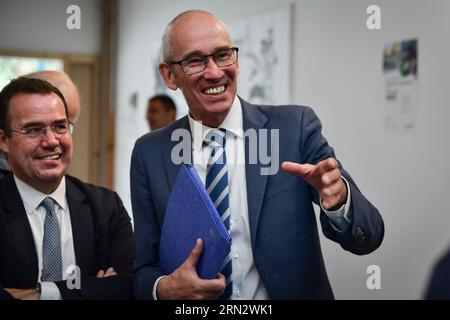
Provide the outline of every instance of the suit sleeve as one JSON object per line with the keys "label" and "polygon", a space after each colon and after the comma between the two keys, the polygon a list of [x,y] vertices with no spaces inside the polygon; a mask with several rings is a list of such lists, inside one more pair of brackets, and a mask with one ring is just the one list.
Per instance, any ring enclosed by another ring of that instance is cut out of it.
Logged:
{"label": "suit sleeve", "polygon": [[[350,209],[349,213],[352,220],[352,225],[347,232],[343,233],[336,230],[332,225],[329,217],[321,210],[320,217],[323,232],[326,237],[340,244],[344,249],[353,253],[361,255],[370,253],[380,246],[384,236],[384,224],[381,216],[376,207],[371,204],[363,195],[351,177],[338,161],[341,173],[349,183],[351,195]],[[302,132],[300,151],[303,156],[302,163],[309,163],[316,164],[321,161],[330,157],[336,158],[333,149],[329,146],[327,141],[322,134],[322,126],[320,121],[311,108],[305,108],[301,118]],[[319,204],[319,196],[318,191],[312,188],[315,203]]]}
{"label": "suit sleeve", "polygon": [[113,267],[119,275],[103,278],[97,278],[93,276],[81,278],[80,289],[69,288],[66,281],[56,283],[63,300],[124,300],[133,299],[133,267],[135,256],[135,247],[130,218],[119,197],[116,193],[108,192],[99,202],[99,207],[95,210],[110,210],[110,213],[105,214],[105,221],[101,222],[105,229],[105,235],[102,234],[104,244],[98,246],[96,254],[97,258],[101,257],[97,268],[106,270],[109,267]]}
{"label": "suit sleeve", "polygon": [[89,277],[81,279],[80,289],[73,289],[68,287],[66,281],[57,282],[56,284],[63,300],[129,300],[133,299],[133,287],[134,279],[131,274],[118,274],[120,275],[103,278]]}
{"label": "suit sleeve", "polygon": [[110,241],[109,254],[109,265],[104,267],[112,266],[119,274],[132,274],[135,260],[135,245],[132,227],[130,221],[130,217],[118,195],[114,192],[114,199],[116,203],[114,210],[117,214],[112,214],[110,221],[110,232],[109,237]]}
{"label": "suit sleeve", "polygon": [[136,251],[135,276],[135,285],[134,290],[136,299],[153,299],[152,291],[155,281],[163,274],[159,268],[157,255],[160,235],[159,225],[156,216],[151,189],[148,177],[148,169],[145,165],[142,156],[142,146],[139,139],[135,146],[132,154],[130,174],[131,196],[135,229]]}
{"label": "suit sleeve", "polygon": [[0,285],[0,301],[3,300],[14,300],[14,299],[8,292],[4,290],[3,286]]}

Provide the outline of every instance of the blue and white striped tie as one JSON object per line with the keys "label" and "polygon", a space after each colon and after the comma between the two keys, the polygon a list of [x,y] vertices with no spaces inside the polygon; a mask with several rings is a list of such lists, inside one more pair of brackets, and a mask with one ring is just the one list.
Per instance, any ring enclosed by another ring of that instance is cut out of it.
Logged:
{"label": "blue and white striped tie", "polygon": [[[226,131],[223,129],[214,129],[209,132],[204,141],[211,149],[211,155],[208,162],[205,187],[221,218],[227,230],[230,231],[229,190],[227,168],[225,148]],[[224,300],[230,299],[233,290],[231,278],[232,270],[231,251],[225,259],[221,268],[221,273],[226,277],[226,287],[224,292],[219,299]]]}
{"label": "blue and white striped tie", "polygon": [[41,281],[57,282],[62,280],[62,267],[61,244],[60,230],[55,208],[54,199],[47,197],[40,203],[47,211],[44,223],[44,232],[42,252],[43,265]]}

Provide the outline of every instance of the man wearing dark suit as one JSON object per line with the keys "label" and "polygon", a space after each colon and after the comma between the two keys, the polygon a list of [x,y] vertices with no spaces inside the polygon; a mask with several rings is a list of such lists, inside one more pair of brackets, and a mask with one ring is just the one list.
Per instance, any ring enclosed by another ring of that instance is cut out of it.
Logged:
{"label": "man wearing dark suit", "polygon": [[[167,27],[163,37],[163,61],[160,65],[160,72],[167,86],[174,90],[180,88],[189,107],[189,115],[158,131],[141,137],[135,144],[131,164],[131,191],[137,248],[135,272],[135,296],[144,299],[214,299],[232,289],[231,299],[332,299],[333,295],[323,262],[315,216],[312,203],[321,204],[320,219],[325,236],[337,242],[346,250],[360,255],[370,253],[381,244],[384,233],[383,221],[378,211],[360,192],[350,176],[335,159],[334,152],[322,135],[320,121],[310,108],[299,106],[262,106],[252,105],[237,97],[238,49],[233,47],[226,27],[218,18],[205,11],[187,11],[176,17]],[[164,275],[158,265],[158,245],[168,199],[181,162],[192,162],[203,182],[208,170],[202,154],[206,148],[203,139],[217,127],[226,135],[227,168],[223,176],[228,175],[228,194],[217,199],[229,198],[232,272],[227,280],[221,273],[213,280],[198,279],[196,264],[202,252],[202,241],[197,241],[190,255],[182,265],[170,275]],[[263,164],[261,160],[254,162],[256,147],[264,145],[272,152],[270,165]],[[264,139],[264,130],[268,130],[271,139]],[[280,162],[284,170],[278,170]]]}
{"label": "man wearing dark suit", "polygon": [[0,94],[0,147],[7,155],[12,172],[0,180],[0,287],[17,299],[132,299],[132,270],[135,252],[130,219],[117,194],[107,189],[88,184],[65,174],[72,156],[72,143],[71,130],[67,115],[67,105],[61,92],[46,81],[19,77],[6,86]]}

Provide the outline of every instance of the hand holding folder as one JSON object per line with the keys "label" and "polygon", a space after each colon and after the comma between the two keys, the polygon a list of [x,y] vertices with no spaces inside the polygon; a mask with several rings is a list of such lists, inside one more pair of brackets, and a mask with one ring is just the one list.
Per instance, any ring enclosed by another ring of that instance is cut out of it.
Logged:
{"label": "hand holding folder", "polygon": [[203,251],[197,265],[197,274],[202,279],[215,279],[220,270],[223,262],[230,251],[231,239],[209,196],[195,170],[191,165],[182,165],[175,181],[167,206],[160,240],[159,253],[160,267],[165,274],[169,274],[176,270],[188,257],[195,245],[197,238],[203,239]]}

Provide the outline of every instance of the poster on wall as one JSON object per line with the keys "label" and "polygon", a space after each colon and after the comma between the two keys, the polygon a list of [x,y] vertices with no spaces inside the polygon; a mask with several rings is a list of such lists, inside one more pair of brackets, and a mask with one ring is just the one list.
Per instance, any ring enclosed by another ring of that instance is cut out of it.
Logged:
{"label": "poster on wall", "polygon": [[234,45],[239,48],[239,59],[240,73],[238,81],[238,94],[243,98],[251,103],[268,104],[283,104],[290,103],[290,56],[291,50],[290,46],[291,32],[291,5],[283,5],[271,11],[250,15],[238,20],[227,22]]}
{"label": "poster on wall", "polygon": [[399,132],[407,132],[415,130],[417,127],[419,90],[418,81],[418,39],[412,39],[392,43],[385,46],[384,51],[383,66],[385,90],[385,130]]}

